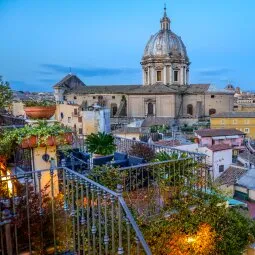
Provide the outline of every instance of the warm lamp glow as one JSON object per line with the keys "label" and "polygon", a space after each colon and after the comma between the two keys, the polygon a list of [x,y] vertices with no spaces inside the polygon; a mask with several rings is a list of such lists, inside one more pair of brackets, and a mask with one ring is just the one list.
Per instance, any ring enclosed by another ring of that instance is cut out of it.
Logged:
{"label": "warm lamp glow", "polygon": [[187,237],[187,241],[188,243],[192,243],[196,241],[196,238],[194,237]]}
{"label": "warm lamp glow", "polygon": [[180,233],[173,236],[169,244],[170,253],[167,255],[195,255],[193,254],[202,255],[207,255],[212,254],[213,251],[215,247],[215,240],[216,234],[215,230],[213,230],[209,224],[201,224],[198,228],[196,233],[191,235]]}

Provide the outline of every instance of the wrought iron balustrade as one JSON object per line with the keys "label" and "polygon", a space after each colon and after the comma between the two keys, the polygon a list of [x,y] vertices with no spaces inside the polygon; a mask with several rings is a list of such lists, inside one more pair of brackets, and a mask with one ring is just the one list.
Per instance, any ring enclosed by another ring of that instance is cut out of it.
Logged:
{"label": "wrought iron balustrade", "polygon": [[178,158],[180,158],[184,156],[187,157],[191,157],[197,160],[202,161],[200,160],[205,160],[206,156],[205,154],[201,153],[193,152],[179,149],[172,147],[165,146],[147,143],[145,142],[134,140],[129,139],[121,137],[115,136],[114,136],[116,147],[117,145],[117,151],[121,152],[128,153],[131,151],[132,146],[136,145],[137,144],[143,144],[149,147],[156,153],[161,152],[165,152],[170,155],[174,155],[174,154],[178,155]]}
{"label": "wrought iron balustrade", "polygon": [[167,161],[151,163],[140,165],[122,168],[119,169],[122,178],[123,196],[129,207],[134,208],[139,215],[150,216],[160,213],[170,206],[173,200],[180,197],[186,188],[187,189],[192,188],[206,191],[211,186],[211,178],[205,161],[198,162],[191,157],[174,160]]}
{"label": "wrought iron balustrade", "polygon": [[0,176],[0,250],[4,254],[19,254],[22,252],[27,252],[27,254],[66,254],[65,252],[69,251],[74,254],[152,254],[129,209],[122,196],[122,187],[120,184],[116,192],[109,189],[66,167],[63,161],[63,166],[57,169],[53,168],[45,170],[41,170],[30,172],[17,176]]}

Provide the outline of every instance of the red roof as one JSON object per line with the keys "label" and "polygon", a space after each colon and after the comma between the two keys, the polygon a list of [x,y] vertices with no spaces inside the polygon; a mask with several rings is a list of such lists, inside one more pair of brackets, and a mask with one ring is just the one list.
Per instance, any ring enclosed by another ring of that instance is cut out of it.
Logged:
{"label": "red roof", "polygon": [[207,148],[214,152],[219,151],[228,150],[233,148],[229,145],[227,144],[215,144]]}
{"label": "red roof", "polygon": [[203,129],[195,131],[196,134],[202,137],[207,137],[224,136],[241,135],[245,135],[246,134],[236,129]]}
{"label": "red roof", "polygon": [[157,141],[153,143],[157,145],[168,146],[172,147],[174,146],[178,146],[180,145],[180,141],[178,140],[159,140],[161,141]]}

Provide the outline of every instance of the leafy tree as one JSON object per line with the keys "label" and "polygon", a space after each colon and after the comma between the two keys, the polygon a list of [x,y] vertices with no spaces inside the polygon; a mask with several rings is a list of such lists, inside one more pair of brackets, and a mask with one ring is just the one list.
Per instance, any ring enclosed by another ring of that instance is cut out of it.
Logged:
{"label": "leafy tree", "polygon": [[0,109],[2,109],[6,107],[11,103],[12,99],[12,92],[8,82],[3,80],[1,75],[0,78]]}

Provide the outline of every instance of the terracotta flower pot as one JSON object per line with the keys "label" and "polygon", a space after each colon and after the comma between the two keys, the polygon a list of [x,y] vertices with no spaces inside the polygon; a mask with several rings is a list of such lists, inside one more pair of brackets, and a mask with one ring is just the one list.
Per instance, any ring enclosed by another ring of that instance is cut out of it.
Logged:
{"label": "terracotta flower pot", "polygon": [[41,143],[40,146],[41,147],[51,146],[55,146],[57,144],[56,139],[57,138],[53,136],[49,136],[46,141],[46,142]]}
{"label": "terracotta flower pot", "polygon": [[25,107],[24,110],[28,118],[29,117],[31,119],[47,119],[51,118],[54,114],[56,109],[56,106],[34,106],[32,107]]}
{"label": "terracotta flower pot", "polygon": [[36,136],[32,136],[26,139],[23,139],[23,140],[20,145],[20,147],[24,149],[29,148],[33,148],[37,146],[37,138]]}
{"label": "terracotta flower pot", "polygon": [[64,142],[68,144],[72,144],[73,140],[73,137],[71,132],[68,132],[64,134]]}

